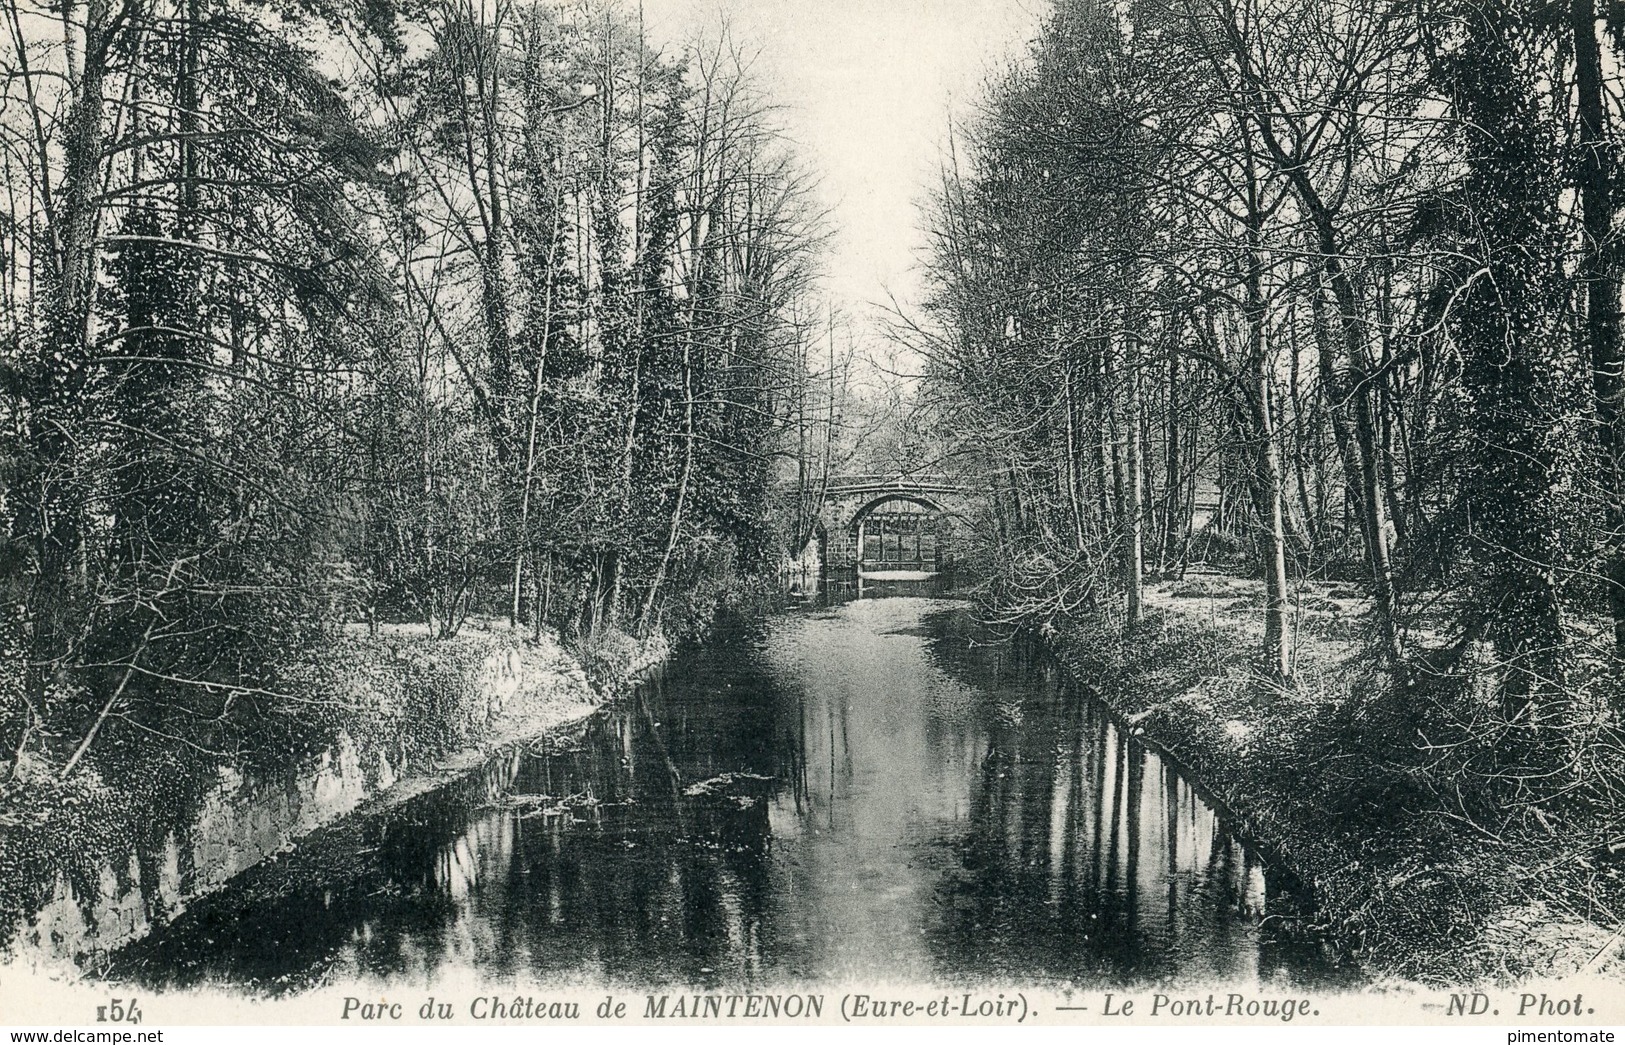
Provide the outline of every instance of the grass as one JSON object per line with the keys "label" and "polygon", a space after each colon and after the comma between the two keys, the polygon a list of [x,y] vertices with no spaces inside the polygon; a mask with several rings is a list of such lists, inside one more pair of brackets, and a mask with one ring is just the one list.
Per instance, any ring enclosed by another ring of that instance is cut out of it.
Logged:
{"label": "grass", "polygon": [[1294,590],[1293,683],[1284,686],[1266,677],[1255,658],[1263,640],[1260,583],[1211,573],[1148,586],[1145,620],[1128,641],[1091,619],[1058,624],[1050,640],[1055,652],[1152,742],[1174,756],[1235,815],[1248,838],[1306,885],[1315,902],[1302,927],[1328,939],[1340,954],[1373,972],[1433,984],[1506,983],[1585,972],[1619,977],[1625,968],[1618,956],[1625,864],[1625,805],[1613,799],[1611,780],[1625,780],[1625,754],[1608,730],[1593,730],[1581,779],[1559,790],[1512,786],[1494,755],[1495,741],[1459,680],[1437,680],[1398,691],[1365,650],[1367,603],[1344,585],[1304,582]]}

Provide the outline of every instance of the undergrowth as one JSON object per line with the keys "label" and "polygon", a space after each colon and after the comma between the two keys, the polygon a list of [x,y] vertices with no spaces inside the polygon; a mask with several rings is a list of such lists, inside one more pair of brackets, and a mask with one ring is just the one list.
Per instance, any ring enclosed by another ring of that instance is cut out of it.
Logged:
{"label": "undergrowth", "polygon": [[[1407,685],[1374,667],[1357,642],[1319,642],[1300,662],[1294,683],[1284,687],[1260,673],[1251,656],[1250,609],[1229,607],[1235,593],[1215,580],[1194,579],[1168,591],[1173,599],[1224,601],[1199,621],[1194,613],[1150,613],[1128,640],[1112,620],[1088,613],[1049,619],[1041,628],[1053,650],[1153,743],[1173,755],[1232,813],[1250,842],[1306,885],[1315,900],[1309,925],[1342,955],[1375,969],[1429,982],[1458,983],[1574,970],[1590,959],[1597,942],[1619,927],[1625,862],[1625,810],[1615,783],[1625,779],[1625,750],[1604,713],[1577,715],[1590,726],[1572,728],[1569,759],[1556,768],[1518,755],[1517,733],[1529,726],[1502,714],[1467,666],[1413,672]],[[1577,689],[1602,706],[1606,680],[1577,678]]]}

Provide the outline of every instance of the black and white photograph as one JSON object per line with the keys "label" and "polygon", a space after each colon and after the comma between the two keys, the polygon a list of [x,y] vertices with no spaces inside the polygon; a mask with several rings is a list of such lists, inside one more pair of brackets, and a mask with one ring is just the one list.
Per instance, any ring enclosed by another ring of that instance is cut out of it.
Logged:
{"label": "black and white photograph", "polygon": [[1474,1027],[1480,1041],[1608,1042],[1625,1021],[1625,5],[1616,0],[0,0],[0,1024],[15,1042],[166,1042],[167,1029],[308,1025],[324,1043],[361,1028],[884,1027],[1146,1029]]}

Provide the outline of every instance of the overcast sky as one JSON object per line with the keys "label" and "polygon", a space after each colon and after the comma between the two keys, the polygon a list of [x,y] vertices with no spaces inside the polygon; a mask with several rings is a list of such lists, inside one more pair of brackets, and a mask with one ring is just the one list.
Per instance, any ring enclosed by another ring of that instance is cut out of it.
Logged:
{"label": "overcast sky", "polygon": [[726,16],[736,39],[759,52],[759,66],[774,99],[784,106],[783,122],[821,179],[834,230],[829,287],[838,307],[860,320],[868,301],[884,301],[887,288],[907,300],[918,292],[913,256],[921,242],[917,203],[932,177],[951,114],[969,111],[988,72],[1002,66],[1033,34],[1046,6],[1045,0],[643,0],[651,41],[680,41],[698,29],[718,26]]}

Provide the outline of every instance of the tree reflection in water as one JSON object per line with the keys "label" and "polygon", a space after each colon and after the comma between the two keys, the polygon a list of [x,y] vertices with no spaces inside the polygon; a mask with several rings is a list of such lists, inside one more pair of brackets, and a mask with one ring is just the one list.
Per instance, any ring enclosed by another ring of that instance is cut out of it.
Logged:
{"label": "tree reflection in water", "polygon": [[1128,737],[1097,702],[1073,690],[1047,656],[978,634],[961,604],[929,598],[837,599],[822,607],[729,629],[587,724],[577,737],[509,755],[457,784],[326,832],[293,857],[258,870],[119,957],[115,972],[166,984],[221,980],[283,990],[324,981],[737,985],[861,978],[939,984],[996,981],[1096,986],[1179,979],[1319,978],[1323,971],[1312,952],[1270,943],[1256,927],[1267,897],[1264,868],[1169,764]]}

